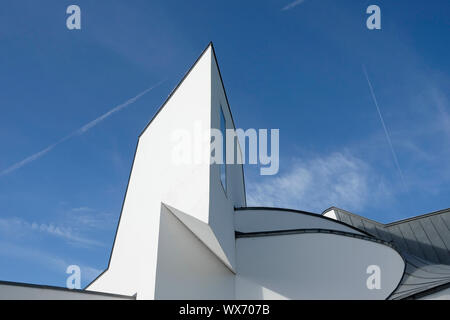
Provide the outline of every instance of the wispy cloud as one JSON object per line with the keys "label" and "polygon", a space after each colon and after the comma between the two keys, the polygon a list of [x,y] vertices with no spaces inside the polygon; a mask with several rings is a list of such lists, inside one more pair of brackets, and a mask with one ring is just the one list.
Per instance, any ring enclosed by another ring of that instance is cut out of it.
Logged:
{"label": "wispy cloud", "polygon": [[[40,265],[61,275],[61,279],[64,280],[67,278],[66,270],[69,265],[78,265],[81,271],[81,275],[83,282],[88,283],[94,279],[102,270],[92,267],[80,262],[78,259],[73,260],[71,259],[65,259],[60,257],[38,249],[21,245],[2,242],[0,242],[0,256],[3,258],[13,258],[27,261],[31,268],[36,265]],[[27,273],[27,278],[30,276]]]}
{"label": "wispy cloud", "polygon": [[8,174],[13,172],[30,163],[40,158],[52,150],[57,146],[68,140],[73,137],[82,135],[115,113],[116,113],[131,105],[144,95],[155,88],[162,84],[166,80],[163,80],[148,88],[132,98],[121,104],[115,107],[109,111],[78,129],[42,150],[14,164],[0,172],[0,177]]}
{"label": "wispy cloud", "polygon": [[54,224],[55,223],[47,223],[29,222],[20,218],[15,217],[11,218],[0,218],[0,229],[3,235],[12,235],[20,237],[29,236],[31,232],[36,232],[58,237],[63,239],[72,244],[84,246],[104,246],[104,244],[98,241],[84,237],[75,232],[72,228]]}
{"label": "wispy cloud", "polygon": [[82,206],[80,207],[72,208],[71,211],[74,212],[84,212],[82,213],[88,212],[92,212],[96,210],[94,209],[86,206]]}
{"label": "wispy cloud", "polygon": [[[94,279],[102,270],[85,264],[74,253],[70,247],[79,249],[85,252],[87,248],[91,250],[98,250],[106,244],[97,240],[96,236],[102,229],[109,228],[113,223],[112,215],[87,206],[81,206],[67,210],[59,215],[59,223],[49,222],[34,222],[18,217],[0,217],[0,260],[11,258],[23,260],[32,268],[39,265],[44,268],[60,274],[62,283],[67,277],[66,270],[69,265],[79,265],[83,282],[88,283]],[[65,250],[63,256],[60,252],[52,254],[53,248],[48,247],[49,242],[58,241]]]}
{"label": "wispy cloud", "polygon": [[295,159],[289,171],[276,177],[262,177],[261,181],[248,184],[247,198],[249,206],[264,206],[283,207],[320,212],[331,206],[337,206],[349,210],[361,211],[374,197],[387,197],[389,193],[384,183],[373,171],[367,163],[349,154],[335,153],[328,156],[306,159]]}
{"label": "wispy cloud", "polygon": [[401,151],[405,156],[402,162],[402,168],[406,168],[409,173],[407,179],[409,192],[418,192],[432,196],[440,195],[445,197],[448,190],[450,179],[450,161],[446,161],[450,156],[450,102],[442,84],[434,82],[432,77],[427,77],[428,83],[412,91],[406,102],[409,108],[405,116],[402,125],[397,126],[394,132],[397,150]]}
{"label": "wispy cloud", "polygon": [[395,150],[393,146],[391,138],[387,128],[376,98],[373,88],[366,69],[364,65],[363,66],[363,71],[367,81],[370,90],[371,96],[376,107],[386,138],[387,141],[394,161],[394,163],[397,169],[402,182],[404,188],[406,189],[406,185],[404,179],[403,173],[400,166]]}
{"label": "wispy cloud", "polygon": [[116,220],[114,219],[114,215],[108,212],[104,212],[85,206],[71,209],[66,215],[65,220],[66,223],[72,226],[77,226],[78,229],[82,229],[87,231],[91,229],[101,230],[102,229],[112,229],[115,224]]}
{"label": "wispy cloud", "polygon": [[292,9],[297,6],[303,3],[306,0],[296,0],[292,2],[282,8],[281,10],[284,11]]}
{"label": "wispy cloud", "polygon": [[42,224],[32,223],[31,226],[32,230],[34,230],[47,233],[47,234],[57,236],[62,238],[72,243],[78,244],[86,246],[104,246],[104,244],[98,241],[87,238],[79,235],[74,232],[72,228],[64,227],[51,224],[40,223]]}
{"label": "wispy cloud", "polygon": [[438,112],[438,119],[439,119],[443,129],[445,132],[447,136],[448,141],[450,141],[450,115],[448,109],[450,104],[449,103],[444,94],[434,87],[431,91],[431,93],[433,101],[437,108]]}
{"label": "wispy cloud", "polygon": [[23,259],[28,261],[32,261],[38,264],[45,265],[48,269],[65,273],[66,269],[69,264],[61,258],[51,255],[45,252],[40,251],[35,248],[4,242],[0,242],[0,255],[4,257]]}

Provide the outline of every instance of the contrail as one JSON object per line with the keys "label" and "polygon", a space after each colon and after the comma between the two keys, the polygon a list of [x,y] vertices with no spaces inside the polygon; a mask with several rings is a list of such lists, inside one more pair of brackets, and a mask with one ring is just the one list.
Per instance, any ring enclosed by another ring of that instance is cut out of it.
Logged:
{"label": "contrail", "polygon": [[362,67],[368,84],[369,86],[372,98],[377,109],[378,114],[382,125],[384,130],[385,135],[390,148],[393,159],[398,171],[404,187],[405,187],[406,190],[406,186],[401,168],[400,167],[398,159],[395,151],[389,134],[382,115],[371,83],[369,79],[368,74],[364,65]]}
{"label": "contrail", "polygon": [[299,5],[305,1],[303,0],[296,0],[292,2],[287,5],[280,10],[284,11],[289,10]]}
{"label": "contrail", "polygon": [[0,172],[0,177],[8,174],[40,158],[52,150],[57,146],[75,136],[81,135],[85,133],[109,117],[113,114],[129,106],[135,102],[144,95],[155,88],[162,84],[166,80],[163,80],[143,91],[134,97],[119,105],[92,121],[78,129],[42,150],[28,157],[21,161],[16,163],[4,170]]}

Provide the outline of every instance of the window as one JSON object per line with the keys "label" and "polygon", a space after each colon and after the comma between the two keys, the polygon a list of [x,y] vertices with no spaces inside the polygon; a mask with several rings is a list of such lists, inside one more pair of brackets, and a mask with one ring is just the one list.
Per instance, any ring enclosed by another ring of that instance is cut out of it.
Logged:
{"label": "window", "polygon": [[223,160],[221,164],[220,165],[220,176],[221,182],[225,192],[225,194],[227,190],[227,186],[226,181],[227,183],[226,174],[226,123],[223,111],[222,106],[220,106],[220,132],[221,130],[223,140],[222,141],[222,150]]}

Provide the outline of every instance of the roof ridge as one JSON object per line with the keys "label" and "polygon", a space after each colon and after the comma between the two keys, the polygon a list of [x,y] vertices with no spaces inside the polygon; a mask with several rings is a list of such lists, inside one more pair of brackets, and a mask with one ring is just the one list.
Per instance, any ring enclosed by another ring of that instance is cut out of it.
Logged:
{"label": "roof ridge", "polygon": [[419,215],[408,218],[403,219],[388,223],[384,225],[387,227],[408,222],[425,218],[446,213],[450,213],[450,208],[446,208],[448,209],[444,209],[436,211],[429,213]]}
{"label": "roof ridge", "polygon": [[450,213],[450,208],[443,209],[436,211],[406,218],[391,222],[387,223],[382,223],[372,219],[359,215],[343,209],[338,208],[333,206],[329,208],[322,212],[322,215],[331,210],[335,210],[366,220],[382,226],[384,227],[388,227],[404,223],[429,217],[446,213]]}
{"label": "roof ridge", "polygon": [[327,212],[331,210],[335,210],[348,214],[355,216],[364,220],[366,220],[375,224],[380,225],[384,227],[386,226],[386,225],[382,223],[375,220],[373,220],[369,218],[356,214],[340,208],[336,207],[331,207],[327,209],[322,213],[322,215]]}

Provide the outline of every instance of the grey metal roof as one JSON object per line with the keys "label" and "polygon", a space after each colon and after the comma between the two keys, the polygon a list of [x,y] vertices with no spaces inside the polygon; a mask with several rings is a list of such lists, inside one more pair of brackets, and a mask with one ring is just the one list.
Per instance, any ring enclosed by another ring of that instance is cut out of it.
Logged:
{"label": "grey metal roof", "polygon": [[414,296],[422,292],[445,285],[450,284],[450,209],[443,210],[387,224],[383,224],[352,213],[338,208],[332,207],[338,220],[362,230],[377,238],[391,243],[405,259],[406,263],[405,273],[399,286],[390,298],[393,299],[403,299]]}
{"label": "grey metal roof", "polygon": [[436,212],[387,224],[383,224],[338,208],[334,208],[337,218],[341,221],[364,231],[384,241],[391,242],[402,252],[414,255],[430,262],[438,264],[446,264],[450,265],[450,209],[443,210]]}
{"label": "grey metal roof", "polygon": [[406,266],[405,273],[400,284],[390,298],[394,300],[406,299],[410,297],[428,290],[445,285],[450,283],[450,265],[434,264],[411,255],[403,254],[406,262]]}

